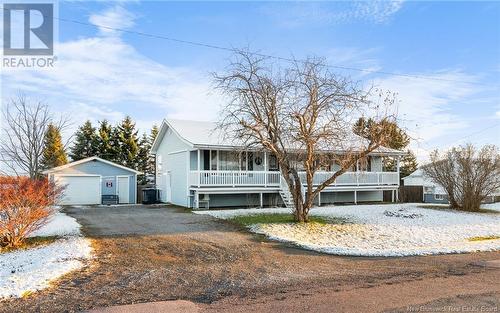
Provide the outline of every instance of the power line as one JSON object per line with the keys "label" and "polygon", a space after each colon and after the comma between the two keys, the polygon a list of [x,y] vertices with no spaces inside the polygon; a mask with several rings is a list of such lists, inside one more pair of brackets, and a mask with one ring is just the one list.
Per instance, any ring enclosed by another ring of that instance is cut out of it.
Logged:
{"label": "power line", "polygon": [[[61,18],[54,18],[64,22],[73,23],[96,28],[102,28],[110,30],[152,38],[161,39],[179,43],[208,48],[231,52],[239,52],[239,49],[226,47],[210,44],[175,38],[167,36],[154,34],[143,32],[112,27],[69,19]],[[378,71],[352,67],[328,64],[325,66],[332,68],[346,70],[356,71],[374,74],[379,74],[397,76],[409,78],[423,79],[427,79],[439,81],[453,82],[470,84],[485,85],[489,85],[483,83],[468,81],[448,79],[436,77],[407,74],[383,71]],[[249,52],[251,55],[279,60],[289,62],[307,62],[304,60],[289,58],[257,52]]]}
{"label": "power line", "polygon": [[[145,32],[137,31],[97,24],[70,19],[57,17],[53,17],[53,19],[64,22],[87,26],[94,28],[100,28],[145,37],[164,40],[195,46],[196,46],[230,52],[237,52],[241,51],[240,49],[227,47],[211,44],[181,39],[163,35],[153,34]],[[417,75],[384,71],[371,70],[347,66],[326,64],[327,67],[331,68],[368,73],[373,74],[378,74],[410,78],[428,80],[451,82],[489,86],[497,86],[494,85],[471,81],[458,80],[442,78],[438,77]],[[257,52],[247,52],[252,55],[266,58],[270,58],[282,61],[291,62],[299,62],[303,63],[307,60],[296,59],[279,56]],[[46,16],[40,13],[45,18]]]}

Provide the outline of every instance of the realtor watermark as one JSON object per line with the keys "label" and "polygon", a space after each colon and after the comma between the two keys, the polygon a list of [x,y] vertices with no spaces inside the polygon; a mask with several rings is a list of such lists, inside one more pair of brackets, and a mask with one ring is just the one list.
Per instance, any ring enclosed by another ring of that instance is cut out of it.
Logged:
{"label": "realtor watermark", "polygon": [[3,10],[3,51],[2,68],[52,68],[57,59],[54,55],[55,28],[55,4],[50,2],[40,3],[29,3],[20,2],[16,3],[4,3],[2,8]]}
{"label": "realtor watermark", "polygon": [[494,306],[482,305],[479,306],[471,305],[456,306],[450,305],[438,306],[421,305],[417,306],[407,306],[407,312],[499,312],[498,306],[492,305]]}

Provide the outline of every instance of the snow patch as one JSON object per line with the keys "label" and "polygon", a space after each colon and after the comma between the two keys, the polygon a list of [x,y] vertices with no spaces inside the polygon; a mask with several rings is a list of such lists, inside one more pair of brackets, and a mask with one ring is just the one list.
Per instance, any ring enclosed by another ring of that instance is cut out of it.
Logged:
{"label": "snow patch", "polygon": [[494,210],[500,212],[500,202],[496,202],[496,203],[483,204],[482,203],[481,208],[485,209]]}
{"label": "snow patch", "polygon": [[74,218],[67,215],[61,212],[57,211],[47,225],[46,225],[37,231],[32,233],[30,237],[43,236],[63,236],[80,235],[80,225]]}
{"label": "snow patch", "polygon": [[[500,240],[470,241],[471,237],[500,235],[500,214],[471,213],[446,210],[435,210],[428,208],[422,208],[417,204],[395,204],[381,205],[335,206],[316,208],[311,209],[311,215],[346,219],[349,223],[341,224],[329,224],[325,225],[316,223],[302,224],[256,224],[250,226],[250,230],[256,233],[263,234],[274,240],[292,243],[305,248],[326,253],[342,255],[373,256],[403,256],[500,250]],[[267,213],[285,213],[291,211],[287,209],[279,208],[275,209],[249,209],[214,211],[199,211],[195,214],[208,214],[218,218],[226,219],[239,215],[247,215]]]}
{"label": "snow patch", "polygon": [[89,240],[82,237],[80,230],[80,226],[75,219],[61,212],[57,212],[48,224],[36,232],[32,236],[60,236],[63,237],[50,244],[28,249],[22,249],[6,253],[0,253],[0,299],[12,297],[20,297],[27,292],[39,290],[49,287],[52,281],[69,272],[81,268],[85,261],[91,257],[92,251],[91,245]]}

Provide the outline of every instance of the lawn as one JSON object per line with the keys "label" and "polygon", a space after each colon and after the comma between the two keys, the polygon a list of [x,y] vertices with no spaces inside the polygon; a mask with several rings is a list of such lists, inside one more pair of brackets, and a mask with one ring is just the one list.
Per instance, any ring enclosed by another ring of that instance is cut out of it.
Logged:
{"label": "lawn", "polygon": [[[470,211],[464,211],[452,209],[447,205],[443,204],[438,205],[434,204],[423,204],[418,206],[421,208],[427,209],[442,210],[456,211],[463,212],[468,212]],[[488,206],[487,205],[483,205],[479,210],[474,212],[470,212],[471,213],[476,213],[495,214],[500,214],[500,211],[493,208],[488,208]]]}
{"label": "lawn", "polygon": [[0,253],[4,253],[13,251],[21,249],[28,249],[53,243],[55,241],[60,237],[57,236],[37,236],[33,237],[30,237],[25,240],[22,245],[15,248],[9,247],[0,247]]}
{"label": "lawn", "polygon": [[[250,226],[256,224],[272,224],[293,223],[294,221],[293,215],[286,213],[272,213],[268,214],[260,214],[244,215],[240,215],[234,216],[228,219],[228,220],[236,223],[243,226]],[[330,224],[341,223],[343,220],[316,216],[311,216],[310,221],[312,223],[326,224]]]}
{"label": "lawn", "polygon": [[57,212],[50,222],[30,237],[23,246],[17,249],[0,252],[0,298],[22,297],[28,295],[34,291],[43,289],[48,287],[52,281],[69,272],[82,267],[85,261],[91,257],[91,250],[90,241],[81,236],[80,227],[76,220],[61,212]]}
{"label": "lawn", "polygon": [[252,232],[264,235],[273,240],[291,243],[308,249],[331,254],[365,256],[404,256],[500,250],[500,240],[495,238],[500,237],[500,214],[487,214],[448,210],[434,210],[420,207],[420,204],[395,204],[385,205],[373,204],[371,205],[342,205],[314,208],[309,212],[313,223],[294,223],[290,210],[285,208],[251,209],[195,211],[196,214],[208,214],[218,218],[233,221],[245,226]]}

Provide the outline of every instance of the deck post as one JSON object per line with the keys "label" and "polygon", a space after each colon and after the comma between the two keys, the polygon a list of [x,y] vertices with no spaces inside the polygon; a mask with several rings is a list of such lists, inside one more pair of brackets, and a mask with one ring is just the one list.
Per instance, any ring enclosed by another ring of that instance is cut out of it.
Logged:
{"label": "deck post", "polygon": [[260,207],[263,208],[263,193],[260,193]]}
{"label": "deck post", "polygon": [[197,152],[197,184],[199,188],[200,186],[200,181],[201,179],[200,177],[201,173],[200,175],[201,160],[200,153],[200,149],[198,149]]}
{"label": "deck post", "polygon": [[395,190],[396,196],[396,202],[399,202],[399,188]]}
{"label": "deck post", "polygon": [[397,183],[399,187],[400,183],[400,158],[398,155],[397,162],[397,171],[398,175],[397,176]]}
{"label": "deck post", "polygon": [[264,180],[265,187],[267,187],[267,183],[268,179],[267,174],[268,176],[267,163],[267,153],[268,152],[264,151]]}
{"label": "deck post", "polygon": [[391,192],[391,198],[392,202],[396,202],[394,201],[395,199],[395,192],[393,189]]}
{"label": "deck post", "polygon": [[318,206],[321,206],[321,192],[319,192],[318,195]]}
{"label": "deck post", "polygon": [[194,198],[194,203],[195,209],[199,209],[199,196],[198,191],[195,191]]}
{"label": "deck post", "polygon": [[354,190],[354,203],[357,204],[357,190]]}

